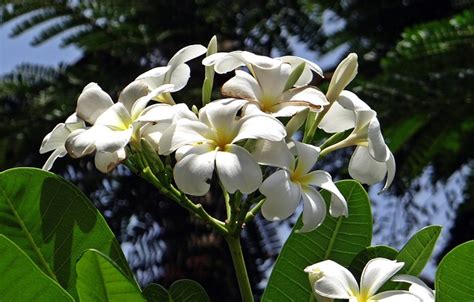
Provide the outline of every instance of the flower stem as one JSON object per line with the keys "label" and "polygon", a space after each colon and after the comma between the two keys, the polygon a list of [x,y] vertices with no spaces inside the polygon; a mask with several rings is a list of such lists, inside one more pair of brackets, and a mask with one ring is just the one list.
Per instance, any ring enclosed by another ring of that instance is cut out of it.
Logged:
{"label": "flower stem", "polygon": [[237,278],[241,295],[242,301],[246,302],[250,302],[254,301],[254,300],[249,280],[244,260],[241,246],[240,241],[240,232],[236,232],[238,233],[235,235],[224,236],[228,244]]}

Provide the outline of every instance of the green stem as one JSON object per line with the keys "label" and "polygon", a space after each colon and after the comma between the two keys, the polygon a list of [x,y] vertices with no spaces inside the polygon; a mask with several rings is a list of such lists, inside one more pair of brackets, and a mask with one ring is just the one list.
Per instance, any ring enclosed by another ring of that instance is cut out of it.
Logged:
{"label": "green stem", "polygon": [[246,214],[245,218],[244,223],[247,223],[253,219],[256,215],[260,209],[263,205],[266,199],[264,198],[263,198]]}
{"label": "green stem", "polygon": [[242,301],[246,302],[250,302],[254,301],[254,300],[249,280],[244,260],[241,246],[240,241],[240,231],[235,235],[224,236],[228,244],[237,278],[241,295]]}

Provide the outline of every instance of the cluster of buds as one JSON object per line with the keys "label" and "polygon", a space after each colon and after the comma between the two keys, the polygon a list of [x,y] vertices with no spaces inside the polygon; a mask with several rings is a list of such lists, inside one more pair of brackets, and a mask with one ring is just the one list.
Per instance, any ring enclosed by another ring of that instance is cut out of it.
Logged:
{"label": "cluster of buds", "polygon": [[[314,75],[324,77],[321,68],[310,61],[294,56],[272,58],[243,51],[225,53],[217,52],[217,43],[214,37],[207,48],[199,44],[184,47],[171,58],[167,66],[157,67],[140,75],[122,90],[116,102],[95,83],[88,84],[78,98],[76,112],[46,135],[40,149],[41,153],[53,151],[43,168],[49,170],[56,159],[68,154],[75,159],[95,153],[95,166],[106,174],[124,161],[143,151],[143,141],[153,151],[162,173],[169,176],[169,182],[161,181],[162,186],[176,186],[181,193],[193,196],[205,196],[214,180],[229,194],[239,194],[244,197],[262,194],[265,201],[260,209],[267,220],[285,219],[293,213],[302,199],[304,207],[302,231],[311,231],[320,225],[326,216],[326,204],[316,187],[325,189],[332,194],[328,212],[335,217],[349,215],[346,201],[333,182],[329,172],[313,169],[319,156],[341,148],[357,146],[349,165],[349,175],[363,183],[373,184],[387,178],[384,189],[388,188],[393,179],[395,168],[393,156],[384,141],[375,112],[352,92],[344,90],[357,73],[357,56],[351,53],[337,67],[326,93],[311,84]],[[187,62],[205,54],[203,61],[206,77],[203,87],[203,106],[199,109],[175,101],[172,94],[187,85],[191,72]],[[313,141],[314,132],[318,129],[327,133],[339,133],[353,128],[352,133],[333,144]],[[210,101],[214,74],[235,73],[221,88],[221,99]],[[303,143],[296,140],[294,133],[304,127],[304,138],[311,138]],[[168,167],[161,160],[174,155],[175,161],[167,159]]]}

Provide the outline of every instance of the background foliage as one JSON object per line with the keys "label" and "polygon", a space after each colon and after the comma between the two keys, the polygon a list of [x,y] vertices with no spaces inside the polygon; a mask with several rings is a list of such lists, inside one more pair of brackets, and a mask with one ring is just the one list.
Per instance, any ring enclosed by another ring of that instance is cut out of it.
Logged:
{"label": "background foliage", "polygon": [[[13,23],[12,37],[21,35],[30,29],[41,28],[32,41],[32,45],[39,45],[58,35],[65,45],[74,45],[81,49],[82,55],[78,61],[55,69],[26,63],[0,78],[0,170],[15,166],[41,166],[47,156],[37,154],[43,136],[73,111],[78,94],[88,82],[95,81],[114,96],[137,75],[148,69],[165,63],[179,48],[192,43],[206,44],[213,33],[217,34],[220,50],[227,51],[239,48],[266,54],[291,52],[297,43],[320,55],[335,51],[333,64],[324,70],[331,70],[341,56],[350,51],[359,53],[360,80],[350,87],[379,112],[385,135],[397,159],[398,175],[392,194],[404,195],[405,211],[424,213],[428,204],[417,209],[406,194],[417,190],[418,177],[430,165],[432,182],[444,181],[455,171],[472,162],[474,149],[468,147],[474,131],[472,92],[474,32],[474,6],[472,1],[375,1],[349,0],[336,3],[332,1],[277,0],[267,1],[210,1],[206,0],[162,1],[89,0],[75,1],[58,0],[38,1],[31,0],[18,2],[1,1],[0,24]],[[124,248],[134,272],[141,284],[157,281],[167,287],[177,279],[185,277],[202,283],[213,300],[229,296],[238,297],[238,293],[229,292],[235,283],[227,249],[222,239],[172,203],[167,202],[156,191],[122,167],[106,177],[95,171],[89,159],[74,161],[65,158],[57,161],[53,170],[75,183],[94,200]],[[246,228],[244,245],[251,281],[260,294],[265,273],[275,258],[281,246],[275,225],[258,218]],[[473,232],[465,227],[473,224],[472,181],[468,181],[463,204],[458,211],[450,247],[474,237]],[[203,74],[196,59],[192,80],[187,86],[197,90],[179,94],[178,98],[198,103]],[[221,213],[223,206],[202,201],[212,212]]]}

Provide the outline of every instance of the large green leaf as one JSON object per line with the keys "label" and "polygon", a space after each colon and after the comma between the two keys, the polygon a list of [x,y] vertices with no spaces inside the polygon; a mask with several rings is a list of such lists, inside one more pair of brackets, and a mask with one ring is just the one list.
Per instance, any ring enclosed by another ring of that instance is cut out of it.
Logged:
{"label": "large green leaf", "polygon": [[0,235],[0,296],[2,301],[36,301],[40,302],[59,301],[75,301],[70,295],[53,280],[40,270],[22,250],[13,242],[3,235]]}
{"label": "large green leaf", "polygon": [[158,284],[153,283],[148,285],[147,285],[142,292],[143,296],[145,297],[148,302],[168,302],[169,300],[168,295],[168,291],[162,286]]}
{"label": "large green leaf", "polygon": [[148,302],[206,302],[210,301],[210,300],[204,288],[198,283],[192,280],[186,279],[176,280],[170,287],[168,291],[160,285],[156,284],[151,284],[146,287],[143,291],[143,295],[146,297]]}
{"label": "large green leaf", "polygon": [[379,257],[394,260],[397,256],[399,251],[389,246],[385,246],[381,245],[379,246],[374,246],[368,247],[361,251],[353,260],[349,267],[349,269],[356,278],[358,280],[359,280],[363,270],[367,263],[372,259]]}
{"label": "large green leaf", "polygon": [[[399,274],[406,274],[416,276],[420,274],[430,258],[441,231],[441,226],[435,225],[434,225],[423,228],[413,235],[401,250],[395,259],[400,262],[404,262],[404,265],[398,273]],[[381,290],[400,289],[407,289],[408,285],[405,283],[388,282]]]}
{"label": "large green leaf", "polygon": [[397,261],[406,263],[399,272],[401,274],[407,274],[416,276],[420,274],[430,258],[441,231],[441,226],[437,225],[431,225],[433,226],[428,226],[420,230],[415,234],[414,234],[400,251],[396,259]]}
{"label": "large green leaf", "polygon": [[435,281],[436,297],[436,301],[440,302],[463,301],[474,301],[474,241],[469,241],[458,246],[451,251],[443,258],[438,267]]}
{"label": "large green leaf", "polygon": [[146,301],[142,295],[139,288],[136,283],[131,281],[120,269],[115,263],[102,253],[96,250],[90,249],[83,253],[76,265],[77,279],[77,291],[81,301],[104,301],[115,302],[128,301],[132,302],[137,301]]}
{"label": "large green leaf", "polygon": [[103,252],[116,262],[132,281],[133,277],[118,243],[103,218],[86,196],[70,183],[55,174],[32,168],[16,168],[0,173],[0,232],[18,245],[33,261],[40,269],[66,289],[73,297],[77,297],[75,286],[76,275],[74,267],[78,258],[86,249],[93,248]]}
{"label": "large green leaf", "polygon": [[203,287],[198,283],[192,280],[187,279],[183,279],[174,282],[170,287],[168,291],[169,295],[170,301],[179,302],[206,302],[210,301],[209,297]]}
{"label": "large green leaf", "polygon": [[[263,296],[262,301],[308,301],[312,293],[304,267],[328,259],[333,260],[347,267],[356,255],[370,245],[372,234],[372,220],[371,209],[367,193],[357,181],[346,180],[335,183],[348,202],[349,212],[349,218],[341,217],[335,218],[328,215],[321,226],[309,233],[299,233],[295,231],[302,227],[301,216],[283,247],[274,267],[266,289]],[[323,189],[322,193],[327,203],[330,199],[330,194]]]}

